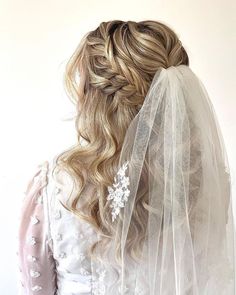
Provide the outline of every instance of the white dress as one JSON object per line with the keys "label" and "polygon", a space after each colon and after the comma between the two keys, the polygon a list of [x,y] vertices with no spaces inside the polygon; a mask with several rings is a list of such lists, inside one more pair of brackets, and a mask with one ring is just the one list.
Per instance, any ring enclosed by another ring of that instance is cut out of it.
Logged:
{"label": "white dress", "polygon": [[36,294],[45,295],[73,295],[104,294],[105,286],[105,279],[106,271],[102,269],[95,269],[91,272],[93,265],[86,252],[90,244],[97,235],[93,228],[86,222],[81,220],[62,206],[58,199],[65,201],[71,190],[72,181],[66,175],[63,180],[64,184],[55,181],[52,177],[52,170],[55,164],[55,158],[39,165],[28,185],[20,214],[19,237],[18,255],[21,278],[21,286],[19,294],[26,295]]}

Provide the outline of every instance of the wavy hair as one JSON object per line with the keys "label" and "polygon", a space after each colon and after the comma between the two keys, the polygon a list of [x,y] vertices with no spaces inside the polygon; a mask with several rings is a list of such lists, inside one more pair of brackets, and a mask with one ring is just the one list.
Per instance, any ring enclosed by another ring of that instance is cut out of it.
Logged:
{"label": "wavy hair", "polygon": [[[64,79],[66,92],[75,104],[78,112],[75,121],[78,142],[72,147],[60,154],[57,158],[57,168],[66,170],[72,177],[77,185],[76,195],[70,205],[61,203],[67,209],[80,218],[88,222],[106,239],[111,240],[114,230],[111,220],[111,209],[106,199],[108,186],[112,185],[118,166],[120,152],[127,128],[142,106],[144,100],[156,71],[161,67],[176,66],[182,64],[189,65],[188,56],[177,35],[171,28],[161,22],[149,20],[137,22],[131,21],[112,20],[107,22],[103,22],[94,30],[89,32],[84,36],[66,65]],[[131,230],[129,234],[129,248],[133,258],[137,255],[137,248],[143,238],[145,222],[145,215],[147,195],[147,190],[143,186],[135,204],[135,224],[131,225]],[[97,242],[90,248],[90,255],[94,254]],[[91,189],[90,194],[84,194],[88,185]],[[85,196],[85,202],[78,208],[83,196]],[[81,138],[87,141],[86,145],[81,144]],[[117,241],[117,253],[119,250],[119,241]],[[147,182],[143,173],[143,183]]]}

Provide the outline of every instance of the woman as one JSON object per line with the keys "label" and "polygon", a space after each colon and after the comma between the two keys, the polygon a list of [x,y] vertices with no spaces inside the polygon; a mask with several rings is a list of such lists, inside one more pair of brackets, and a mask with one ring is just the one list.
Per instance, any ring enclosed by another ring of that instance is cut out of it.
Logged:
{"label": "woman", "polygon": [[73,99],[77,108],[76,126],[78,141],[74,146],[39,165],[28,185],[22,208],[19,232],[19,265],[21,270],[22,294],[66,295],[73,294],[137,294],[156,295],[235,294],[234,267],[234,229],[231,198],[230,174],[222,136],[211,102],[203,85],[190,68],[188,55],[177,35],[165,24],[155,21],[143,21],[139,22],[115,20],[101,23],[97,29],[87,33],[67,64],[65,75],[65,82],[69,97]]}

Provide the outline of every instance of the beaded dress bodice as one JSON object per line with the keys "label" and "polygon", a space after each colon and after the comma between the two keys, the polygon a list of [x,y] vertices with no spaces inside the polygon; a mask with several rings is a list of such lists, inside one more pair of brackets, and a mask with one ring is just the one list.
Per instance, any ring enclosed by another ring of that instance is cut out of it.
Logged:
{"label": "beaded dress bodice", "polygon": [[28,295],[32,294],[49,295],[86,295],[90,294],[101,295],[105,293],[105,280],[106,270],[102,268],[90,270],[95,267],[87,254],[90,244],[97,238],[97,234],[93,228],[86,222],[84,222],[61,205],[60,200],[64,202],[71,190],[72,183],[69,178],[65,176],[63,180],[63,184],[55,181],[52,176],[52,170],[55,164],[53,160],[45,162],[38,166],[38,169],[29,183],[26,191],[22,206],[19,231],[19,245],[18,249],[19,261],[19,265],[21,273],[21,287],[20,294]]}

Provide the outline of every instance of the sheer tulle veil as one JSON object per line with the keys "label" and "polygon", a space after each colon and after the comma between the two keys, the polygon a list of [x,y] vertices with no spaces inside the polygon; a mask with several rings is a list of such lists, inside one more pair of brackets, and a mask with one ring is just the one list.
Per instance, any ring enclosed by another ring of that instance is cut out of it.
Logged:
{"label": "sheer tulle veil", "polygon": [[141,109],[132,121],[126,133],[120,156],[119,167],[112,187],[108,187],[107,197],[111,210],[111,223],[115,227],[114,236],[107,248],[100,249],[101,260],[94,261],[93,275],[97,275],[97,269],[104,270],[109,274],[105,282],[106,288],[102,294],[157,295],[235,295],[235,231],[232,207],[231,184],[229,165],[222,135],[212,103],[203,84],[189,66],[180,65],[159,69],[154,77]]}

